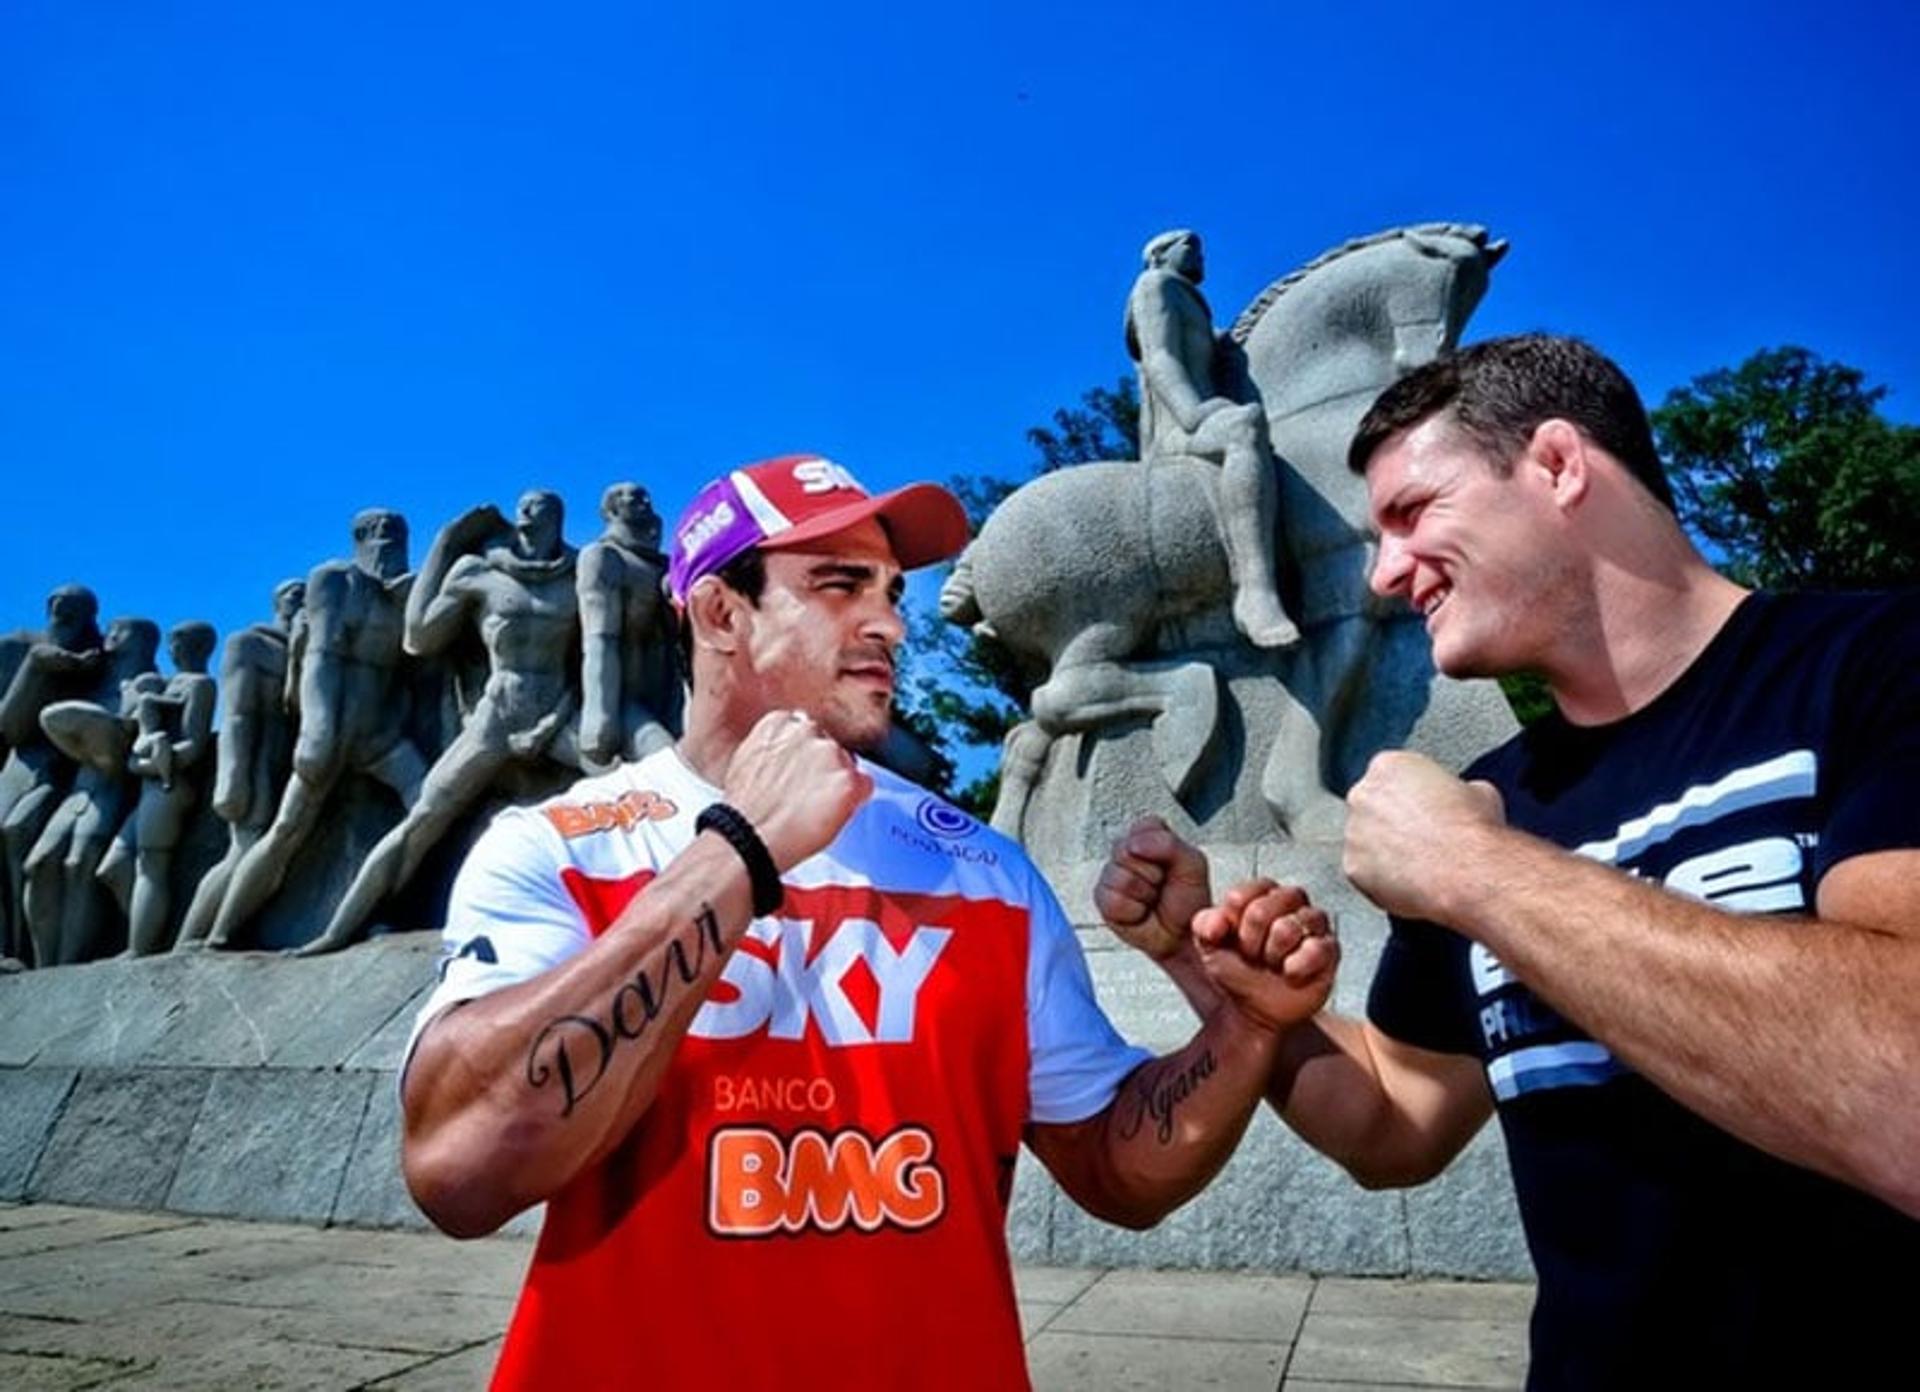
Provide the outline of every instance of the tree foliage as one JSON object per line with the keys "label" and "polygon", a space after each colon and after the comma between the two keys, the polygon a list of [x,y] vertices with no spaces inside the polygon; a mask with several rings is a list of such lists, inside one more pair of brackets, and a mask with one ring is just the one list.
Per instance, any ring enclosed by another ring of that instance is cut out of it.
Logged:
{"label": "tree foliage", "polygon": [[1868,385],[1861,371],[1794,346],[1760,351],[1736,368],[1713,371],[1672,392],[1651,416],[1660,453],[1667,461],[1682,521],[1714,551],[1720,569],[1740,583],[1778,589],[1886,588],[1920,583],[1920,429],[1887,421],[1878,410],[1887,389]]}

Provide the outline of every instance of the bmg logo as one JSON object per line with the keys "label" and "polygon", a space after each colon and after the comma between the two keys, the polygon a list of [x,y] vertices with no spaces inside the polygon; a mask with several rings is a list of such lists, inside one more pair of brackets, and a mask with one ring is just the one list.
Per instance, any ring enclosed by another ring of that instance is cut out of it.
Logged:
{"label": "bmg logo", "polygon": [[944,1213],[945,1179],[933,1161],[934,1139],[923,1127],[908,1125],[877,1141],[856,1127],[832,1134],[805,1128],[788,1139],[769,1129],[755,1126],[724,1128],[713,1134],[709,1152],[708,1224],[719,1236],[764,1237],[813,1229],[831,1234],[851,1224],[867,1233],[889,1225],[913,1231],[934,1224]]}

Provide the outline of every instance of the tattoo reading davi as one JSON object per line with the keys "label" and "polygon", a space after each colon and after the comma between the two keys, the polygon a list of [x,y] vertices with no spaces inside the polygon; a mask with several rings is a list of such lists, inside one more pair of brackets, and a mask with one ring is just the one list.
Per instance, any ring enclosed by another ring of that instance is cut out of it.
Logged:
{"label": "tattoo reading davi", "polygon": [[691,952],[684,931],[670,939],[656,978],[644,964],[634,978],[622,984],[610,997],[605,1019],[583,1014],[563,1014],[546,1023],[535,1036],[527,1058],[527,1082],[539,1089],[557,1081],[563,1097],[562,1117],[568,1116],[604,1076],[619,1044],[638,1040],[666,1008],[675,995],[695,984],[710,952],[717,957],[725,954],[717,918],[710,905],[703,902],[693,919]]}

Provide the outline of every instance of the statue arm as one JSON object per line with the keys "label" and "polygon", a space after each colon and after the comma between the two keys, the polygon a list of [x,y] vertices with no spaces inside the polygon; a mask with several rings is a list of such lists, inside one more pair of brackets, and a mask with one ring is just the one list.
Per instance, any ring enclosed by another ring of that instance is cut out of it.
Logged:
{"label": "statue arm", "polygon": [[351,637],[346,621],[347,579],[344,568],[325,564],[309,576],[303,661],[290,665],[290,680],[298,680],[299,729],[294,760],[295,767],[304,777],[317,778],[322,767],[332,758],[339,741],[339,709],[344,687],[341,665]]}
{"label": "statue arm", "polygon": [[41,686],[38,670],[29,658],[21,664],[6,687],[4,698],[0,700],[0,739],[10,746],[16,747],[31,741],[39,734],[37,716]]}
{"label": "statue arm", "polygon": [[293,620],[288,635],[286,668],[281,696],[283,708],[290,714],[297,716],[300,709],[299,687],[308,644],[310,626],[305,608]]}
{"label": "statue arm", "polygon": [[597,760],[610,759],[618,746],[622,674],[620,647],[622,637],[618,563],[602,545],[589,545],[581,554],[576,584],[582,623],[583,657],[582,683],[583,695],[581,742],[585,753]]}
{"label": "statue arm", "polygon": [[172,744],[172,765],[178,768],[190,767],[204,755],[211,739],[217,688],[212,678],[203,676],[189,683],[183,695],[180,738]]}
{"label": "statue arm", "polygon": [[[463,555],[453,562],[451,569],[433,586],[417,585],[410,596],[403,645],[409,654],[416,657],[432,656],[449,647],[467,625],[477,593],[471,583],[485,563],[475,556]],[[425,601],[417,604],[415,600],[424,595]]]}
{"label": "statue arm", "polygon": [[429,656],[447,647],[461,633],[472,596],[463,583],[483,564],[473,553],[490,537],[506,529],[506,522],[498,510],[489,504],[470,509],[438,532],[426,559],[407,596],[403,645],[411,656]]}

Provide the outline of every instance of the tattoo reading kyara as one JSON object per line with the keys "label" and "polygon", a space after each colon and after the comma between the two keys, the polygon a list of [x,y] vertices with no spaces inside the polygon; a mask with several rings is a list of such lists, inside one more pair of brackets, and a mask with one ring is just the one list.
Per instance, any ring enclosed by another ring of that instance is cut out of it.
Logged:
{"label": "tattoo reading kyara", "polygon": [[1201,1082],[1217,1070],[1214,1056],[1210,1048],[1184,1069],[1175,1068],[1170,1062],[1159,1067],[1149,1066],[1142,1069],[1127,1094],[1130,1106],[1118,1133],[1123,1141],[1136,1136],[1148,1118],[1154,1120],[1156,1141],[1164,1145],[1172,1142],[1174,1114],[1180,1104],[1189,1098]]}
{"label": "tattoo reading kyara", "polygon": [[[557,1079],[565,1101],[560,1115],[567,1117],[604,1077],[617,1044],[637,1040],[666,1008],[677,988],[692,986],[711,952],[717,957],[725,954],[716,914],[705,902],[693,919],[694,946],[690,956],[684,938],[676,936],[668,944],[657,982],[645,967],[616,990],[610,1001],[606,1021],[582,1014],[566,1014],[549,1021],[534,1038],[527,1060],[527,1080],[533,1088],[543,1088]],[[575,1048],[584,1050],[587,1056],[576,1062]]]}

